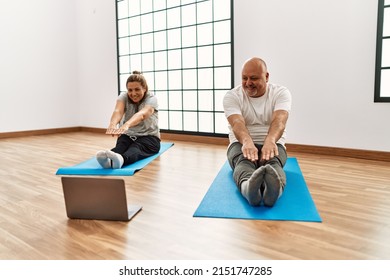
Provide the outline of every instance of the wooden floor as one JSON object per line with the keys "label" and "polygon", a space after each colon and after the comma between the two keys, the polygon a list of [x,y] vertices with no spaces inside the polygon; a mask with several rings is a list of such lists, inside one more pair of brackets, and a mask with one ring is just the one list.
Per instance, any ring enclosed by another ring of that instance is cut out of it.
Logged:
{"label": "wooden floor", "polygon": [[304,259],[390,259],[390,162],[385,162],[298,153],[288,154],[297,157],[307,184],[322,218],[323,223],[197,218],[192,218],[193,214],[226,159],[226,146],[175,141],[175,146],[133,176],[124,178],[126,185],[129,202],[143,205],[143,209],[131,222],[121,222],[70,220],[66,217],[63,195],[59,177],[54,174],[59,167],[76,164],[93,156],[97,150],[108,148],[114,145],[115,137],[85,132],[77,132],[42,136],[0,139],[0,259],[118,259],[138,259],[142,260],[167,259]]}

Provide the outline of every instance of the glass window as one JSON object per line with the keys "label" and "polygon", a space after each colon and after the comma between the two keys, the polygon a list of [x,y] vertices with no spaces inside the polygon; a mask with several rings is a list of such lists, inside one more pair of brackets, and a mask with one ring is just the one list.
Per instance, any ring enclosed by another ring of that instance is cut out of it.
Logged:
{"label": "glass window", "polygon": [[376,67],[375,80],[375,85],[374,102],[390,102],[390,35],[390,0],[379,0],[378,9],[377,39]]}
{"label": "glass window", "polygon": [[223,113],[222,101],[225,93],[233,87],[232,30],[232,0],[117,0],[118,61],[119,75],[118,79],[120,92],[126,91],[125,83],[130,73],[135,70],[142,71],[148,82],[149,90],[157,96],[159,104],[159,124],[162,131],[181,131],[199,134],[228,134],[228,125]]}

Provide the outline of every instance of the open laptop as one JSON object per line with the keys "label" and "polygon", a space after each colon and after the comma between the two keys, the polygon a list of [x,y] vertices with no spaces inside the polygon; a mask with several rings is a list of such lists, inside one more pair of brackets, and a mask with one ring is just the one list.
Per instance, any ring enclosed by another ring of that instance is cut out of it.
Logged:
{"label": "open laptop", "polygon": [[61,177],[67,215],[71,219],[88,219],[101,220],[130,221],[142,208],[141,206],[131,205],[127,205],[127,200],[126,196],[125,183],[123,179],[103,178],[81,177]]}

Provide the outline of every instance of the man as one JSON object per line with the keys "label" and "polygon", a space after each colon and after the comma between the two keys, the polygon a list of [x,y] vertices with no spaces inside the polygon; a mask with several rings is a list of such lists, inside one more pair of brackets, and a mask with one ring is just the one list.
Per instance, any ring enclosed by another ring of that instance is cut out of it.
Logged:
{"label": "man", "polygon": [[228,160],[233,170],[233,177],[241,193],[252,206],[259,206],[262,201],[265,206],[272,207],[282,194],[286,182],[286,178],[283,167],[287,159],[285,144],[285,129],[291,106],[291,94],[285,87],[268,83],[269,77],[266,64],[262,59],[255,57],[246,61],[242,68],[242,84],[227,92],[224,98],[223,103],[225,114],[229,123],[229,137],[230,143],[227,153]]}

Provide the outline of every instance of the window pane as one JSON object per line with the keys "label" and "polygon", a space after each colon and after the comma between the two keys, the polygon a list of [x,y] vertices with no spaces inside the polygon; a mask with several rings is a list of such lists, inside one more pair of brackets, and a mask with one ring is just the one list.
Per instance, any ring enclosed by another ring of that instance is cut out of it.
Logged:
{"label": "window pane", "polygon": [[184,91],[183,94],[183,109],[186,110],[197,110],[197,92],[195,91]]}
{"label": "window pane", "polygon": [[390,97],[390,70],[388,69],[381,71],[381,97]]}
{"label": "window pane", "polygon": [[166,37],[167,36],[166,31],[160,31],[162,32],[158,32],[154,33],[154,43],[155,41],[154,47],[156,51],[163,50],[165,50],[167,48],[167,44]]}
{"label": "window pane", "polygon": [[153,0],[153,6],[155,11],[161,10],[166,8],[166,0]]}
{"label": "window pane", "polygon": [[168,105],[168,96],[166,91],[159,91],[155,93],[158,100],[159,109],[162,110],[167,110],[169,108]]}
{"label": "window pane", "polygon": [[119,20],[118,23],[118,36],[120,37],[124,37],[129,35],[129,28],[128,21],[124,19],[125,20]]}
{"label": "window pane", "polygon": [[198,130],[198,126],[197,113],[195,112],[184,112],[183,116],[184,118],[184,130],[189,131],[196,131]]}
{"label": "window pane", "polygon": [[129,19],[129,35],[137,35],[141,33],[140,28],[140,18],[138,15],[137,17],[133,17]]}
{"label": "window pane", "polygon": [[225,44],[221,45],[216,45],[214,49],[215,58],[214,59],[214,65],[217,66],[223,66],[230,65],[231,63],[231,51],[230,44]]}
{"label": "window pane", "polygon": [[143,73],[143,74],[147,82],[148,86],[148,88],[149,92],[154,93],[155,86],[154,81],[154,77],[153,73],[149,72]]}
{"label": "window pane", "polygon": [[183,117],[181,112],[170,112],[169,117],[169,123],[170,125],[169,129],[176,130],[182,130],[182,127]]}
{"label": "window pane", "polygon": [[129,39],[127,36],[126,38],[122,38],[118,40],[119,54],[120,55],[125,55],[129,54],[130,50],[129,52]]}
{"label": "window pane", "polygon": [[230,0],[214,0],[214,9],[213,7],[214,13],[214,19],[215,21],[225,19],[230,19],[230,12],[231,14],[230,7]]}
{"label": "window pane", "polygon": [[167,83],[168,75],[167,77],[167,72],[155,72],[155,90],[167,90],[168,88]]}
{"label": "window pane", "polygon": [[218,133],[228,133],[228,123],[224,113],[216,113],[215,116],[215,132]]}
{"label": "window pane", "polygon": [[130,69],[129,68],[130,64],[129,66],[129,56],[123,56],[119,58],[119,65],[120,73],[129,73]]}
{"label": "window pane", "polygon": [[150,13],[141,16],[141,28],[143,33],[148,32],[154,31],[153,30],[153,21],[152,14]]}
{"label": "window pane", "polygon": [[213,28],[212,24],[201,24],[203,25],[198,25],[198,45],[209,45],[213,43],[213,39],[212,34],[213,36],[212,26]]}
{"label": "window pane", "polygon": [[182,50],[183,68],[196,68],[197,63],[196,48],[191,48],[189,49],[184,49]]}
{"label": "window pane", "polygon": [[169,99],[168,97],[169,103],[169,109],[174,110],[182,110],[182,92],[180,91],[169,91]]}
{"label": "window pane", "polygon": [[164,10],[162,11],[156,12],[154,15],[154,30],[156,31],[166,29],[166,11]]}
{"label": "window pane", "polygon": [[212,20],[212,12],[213,10],[212,5],[212,1],[206,1],[198,4],[197,13],[197,19],[198,23],[211,22]]}
{"label": "window pane", "polygon": [[175,28],[180,27],[180,7],[176,8],[175,8],[167,10],[167,27],[170,28]]}
{"label": "window pane", "polygon": [[198,50],[198,67],[208,67],[213,65],[213,47],[211,46],[207,46],[209,47],[199,47]]}
{"label": "window pane", "polygon": [[197,73],[195,69],[193,70],[183,70],[183,89],[196,89],[197,87]]}
{"label": "window pane", "polygon": [[384,13],[383,30],[383,36],[390,36],[390,8],[386,8],[384,9]]}
{"label": "window pane", "polygon": [[181,50],[171,50],[173,51],[168,51],[168,69],[180,69],[181,67]]}
{"label": "window pane", "polygon": [[214,43],[226,43],[231,41],[230,34],[231,34],[230,27],[230,21],[224,21],[220,22],[216,22],[214,25]]}
{"label": "window pane", "polygon": [[129,0],[129,15],[131,16],[140,14],[140,0]]}
{"label": "window pane", "polygon": [[231,85],[231,71],[230,67],[223,67],[221,68],[216,68],[215,71],[215,88],[218,89],[230,89]]}
{"label": "window pane", "polygon": [[226,93],[226,90],[217,90],[214,92],[215,98],[215,102],[214,100],[215,106],[215,110],[218,111],[224,111],[223,104],[223,99]]}
{"label": "window pane", "polygon": [[142,35],[142,52],[148,52],[153,51],[153,34],[151,33],[147,34]]}
{"label": "window pane", "polygon": [[[142,70],[143,72],[148,71],[153,71],[154,69],[154,62],[153,57],[154,59],[153,53],[147,53],[142,55]],[[148,78],[147,81],[149,82]]]}
{"label": "window pane", "polygon": [[141,36],[133,36],[131,37],[130,38],[130,44],[129,42],[131,52],[134,53],[140,53],[141,51]]}
{"label": "window pane", "polygon": [[161,70],[163,70],[167,69],[167,52],[165,51],[161,51],[163,52],[156,52],[155,55],[155,69],[156,71]]}
{"label": "window pane", "polygon": [[212,89],[213,87],[213,79],[214,81],[213,69],[207,68],[209,69],[199,69],[198,72],[198,85],[199,89]]}
{"label": "window pane", "polygon": [[117,3],[118,7],[118,19],[122,19],[123,18],[128,17],[128,1],[122,1]]}
{"label": "window pane", "polygon": [[142,55],[138,54],[136,55],[131,55],[130,58],[130,66],[131,72],[134,71],[142,71],[141,56]]}
{"label": "window pane", "polygon": [[182,79],[181,75],[181,71],[169,71],[168,74],[168,83],[169,89],[181,89],[181,83]]}
{"label": "window pane", "polygon": [[390,39],[385,39],[383,40],[382,49],[382,67],[390,67]]}
{"label": "window pane", "polygon": [[194,26],[189,26],[191,27],[186,27],[182,29],[182,46],[185,47],[191,47],[196,46],[196,27]]}
{"label": "window pane", "polygon": [[196,12],[195,5],[188,5],[182,7],[182,26],[193,25],[196,23]]}
{"label": "window pane", "polygon": [[142,0],[141,2],[140,0],[141,6],[141,13],[147,13],[152,11],[153,9],[153,5],[152,0]]}
{"label": "window pane", "polygon": [[171,0],[167,1],[167,8],[171,7],[175,7],[180,6],[181,3],[180,2],[182,1],[178,0]]}
{"label": "window pane", "polygon": [[199,130],[202,132],[214,132],[213,115],[212,113],[206,113],[200,112],[199,115]]}
{"label": "window pane", "polygon": [[171,29],[173,30],[168,30],[168,49],[179,48],[181,47],[181,36],[180,29]]}
{"label": "window pane", "polygon": [[122,91],[127,92],[126,83],[127,79],[129,75],[127,74],[122,74],[124,75],[120,75],[120,91]]}
{"label": "window pane", "polygon": [[199,91],[199,110],[202,111],[213,111],[213,106],[214,100],[213,91]]}
{"label": "window pane", "polygon": [[168,122],[169,117],[168,112],[164,111],[161,111],[160,109],[159,114],[159,125],[160,129],[169,129]]}

